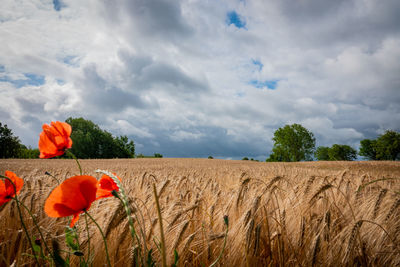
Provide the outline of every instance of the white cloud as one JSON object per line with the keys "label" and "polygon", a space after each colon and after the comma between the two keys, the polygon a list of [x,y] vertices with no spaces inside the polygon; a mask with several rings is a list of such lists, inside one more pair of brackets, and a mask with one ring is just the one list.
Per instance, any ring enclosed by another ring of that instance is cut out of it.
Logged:
{"label": "white cloud", "polygon": [[[35,146],[41,124],[54,120],[63,120],[70,116],[90,119],[115,134],[125,134],[134,139],[140,152],[149,153],[159,152],[166,156],[207,156],[211,154],[226,157],[241,158],[245,156],[265,158],[271,150],[273,132],[288,123],[302,123],[316,134],[319,144],[345,143],[355,145],[363,138],[373,138],[385,128],[400,130],[400,82],[398,78],[400,66],[400,5],[398,1],[308,1],[299,2],[274,0],[210,1],[123,0],[115,2],[69,0],[58,13],[51,2],[23,0],[19,2],[5,0],[0,11],[0,33],[4,41],[0,42],[0,97],[4,103],[0,109],[0,121],[8,123],[25,144]],[[28,84],[17,89],[9,80],[24,79],[26,73],[44,76],[44,84],[36,85]],[[226,24],[227,13],[235,10],[246,22],[246,29]],[[250,84],[250,80],[277,81],[276,89],[256,88]],[[261,70],[252,63],[253,58],[264,64]]]}

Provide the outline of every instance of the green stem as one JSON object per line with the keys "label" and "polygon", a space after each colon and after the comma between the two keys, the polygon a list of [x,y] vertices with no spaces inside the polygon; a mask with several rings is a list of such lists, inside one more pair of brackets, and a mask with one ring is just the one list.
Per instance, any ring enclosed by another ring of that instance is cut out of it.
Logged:
{"label": "green stem", "polygon": [[11,179],[6,176],[0,175],[0,177],[1,177],[8,180],[12,185],[13,186],[15,195],[13,199],[15,199],[17,204],[17,208],[19,216],[21,223],[22,226],[29,242],[33,254],[36,262],[39,267],[40,265],[38,259],[33,246],[32,241],[30,237],[26,226],[23,220],[22,213],[20,208],[19,203],[17,196],[17,192],[16,187],[14,183]]}
{"label": "green stem", "polygon": [[[125,211],[127,215],[130,231],[132,239],[134,240],[136,239],[137,245],[139,252],[141,249],[140,240],[138,236],[134,227],[133,220],[132,221],[131,211],[128,203],[124,197],[119,196],[118,192],[114,191],[113,190],[113,195],[120,200],[124,207]],[[138,263],[137,254],[135,254],[134,257],[136,262]],[[142,264],[143,266],[143,261]]]}
{"label": "green stem", "polygon": [[87,216],[87,212],[85,215],[86,228],[87,232],[88,251],[87,260],[87,261],[89,265],[90,257],[90,234],[89,230]]}
{"label": "green stem", "polygon": [[85,212],[85,213],[95,224],[99,230],[101,235],[102,236],[105,248],[106,255],[108,266],[112,266],[110,262],[108,250],[106,239],[102,230],[101,231],[101,227],[99,225],[90,214],[86,211]]}
{"label": "green stem", "polygon": [[138,252],[141,253],[141,243],[139,238],[134,227],[133,220],[131,215],[131,211],[129,203],[123,187],[120,181],[117,176],[110,172],[105,170],[101,170],[97,169],[96,172],[105,174],[106,175],[112,178],[113,180],[117,185],[119,189],[119,191],[112,191],[112,194],[121,201],[124,207],[128,220],[130,231],[132,237],[132,241],[137,240],[137,248],[138,249],[134,248],[134,256],[137,266],[139,266],[139,261],[138,257],[141,261],[141,266],[144,266],[143,257],[139,257],[136,251],[140,251]]}
{"label": "green stem", "polygon": [[212,267],[216,265],[221,258],[225,249],[226,245],[228,232],[229,228],[228,217],[226,216],[224,216],[224,220],[226,227],[225,236],[224,240],[223,247],[218,257],[209,267]]}
{"label": "green stem", "polygon": [[38,230],[41,238],[43,241],[45,247],[47,251],[51,253],[51,252],[48,246],[47,245],[47,244],[38,224],[36,220],[31,212],[28,208],[28,207],[21,202],[15,198],[14,199],[23,206],[28,213],[32,219],[35,226]]}
{"label": "green stem", "polygon": [[162,220],[161,211],[159,203],[159,199],[157,193],[155,184],[153,182],[153,191],[155,198],[156,205],[158,216],[159,224],[160,228],[161,240],[161,246],[162,262],[162,266],[165,267],[167,266],[166,261],[166,257],[165,240],[163,228],[163,224]]}
{"label": "green stem", "polygon": [[76,162],[78,166],[80,171],[80,175],[84,174],[83,173],[81,166],[77,157],[69,150],[67,150],[67,154],[69,154]]}

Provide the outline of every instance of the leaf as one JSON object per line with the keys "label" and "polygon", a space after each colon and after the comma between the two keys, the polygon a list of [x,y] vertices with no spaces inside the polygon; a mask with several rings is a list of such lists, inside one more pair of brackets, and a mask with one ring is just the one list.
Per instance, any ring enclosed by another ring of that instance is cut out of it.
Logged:
{"label": "leaf", "polygon": [[40,252],[41,251],[41,247],[33,242],[32,241],[32,246],[35,252]]}
{"label": "leaf", "polygon": [[65,233],[66,233],[65,239],[66,237],[66,242],[67,246],[73,250],[74,251],[78,251],[79,249],[79,244],[75,241],[77,240],[77,236],[76,231],[69,227],[66,227]]}
{"label": "leaf", "polygon": [[179,260],[179,256],[177,251],[175,248],[174,253],[174,263],[170,266],[172,267],[176,267],[179,265],[177,265]]}
{"label": "leaf", "polygon": [[155,265],[155,263],[153,259],[152,258],[152,253],[153,249],[151,249],[148,251],[147,260],[147,266],[151,266],[151,267]]}
{"label": "leaf", "polygon": [[54,263],[56,267],[65,267],[69,266],[69,262],[66,262],[62,257],[60,254],[60,252],[59,248],[57,244],[53,243],[53,256]]}

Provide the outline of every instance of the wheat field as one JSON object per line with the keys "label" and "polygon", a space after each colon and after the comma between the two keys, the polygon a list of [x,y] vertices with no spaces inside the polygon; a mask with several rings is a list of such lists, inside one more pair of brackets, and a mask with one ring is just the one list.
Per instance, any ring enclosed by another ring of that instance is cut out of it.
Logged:
{"label": "wheat field", "polygon": [[[226,228],[223,217],[228,216],[229,224],[225,248],[217,265],[224,266],[400,266],[400,162],[328,162],[266,163],[210,159],[115,159],[111,160],[80,160],[84,174],[100,177],[94,170],[101,169],[114,172],[120,177],[130,200],[135,226],[143,242],[142,246],[161,266],[161,256],[156,244],[160,241],[160,231],[152,186],[156,185],[159,197],[163,221],[168,267],[173,262],[175,249],[179,256],[178,266],[208,266],[216,260],[222,251]],[[68,223],[68,218],[48,218],[43,210],[44,202],[51,191],[57,184],[57,180],[45,174],[46,170],[60,181],[80,173],[74,160],[0,160],[1,175],[8,169],[26,181],[18,197],[32,212],[39,224],[45,237],[40,244],[57,245],[65,250],[65,227]],[[112,266],[132,266],[132,243],[126,216],[119,201],[113,197],[94,202],[89,212],[101,226],[106,237]],[[25,266],[34,265],[31,249],[21,227],[14,200],[0,207],[0,266]],[[92,222],[89,226],[92,261],[93,266],[105,266],[104,246],[98,231]],[[83,215],[77,223],[81,250],[87,255],[88,242]],[[32,239],[38,238],[38,233],[28,213],[23,211],[24,219]],[[79,266],[78,256],[69,256],[72,266]]]}

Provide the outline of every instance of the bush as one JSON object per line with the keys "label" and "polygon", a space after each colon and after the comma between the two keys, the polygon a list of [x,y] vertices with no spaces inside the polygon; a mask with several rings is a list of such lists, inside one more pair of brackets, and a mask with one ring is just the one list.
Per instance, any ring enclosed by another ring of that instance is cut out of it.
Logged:
{"label": "bush", "polygon": [[365,139],[360,142],[360,148],[359,155],[360,155],[370,160],[400,160],[400,133],[391,130],[387,130],[384,134],[380,135],[376,140]]}
{"label": "bush", "polygon": [[322,146],[318,147],[315,153],[315,157],[319,160],[322,161],[326,160],[331,161],[351,161],[356,159],[357,157],[357,151],[351,147],[347,145],[344,145],[334,144],[331,148]]}

